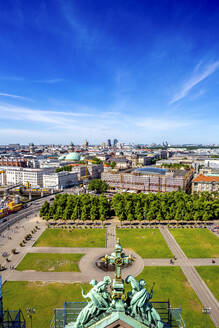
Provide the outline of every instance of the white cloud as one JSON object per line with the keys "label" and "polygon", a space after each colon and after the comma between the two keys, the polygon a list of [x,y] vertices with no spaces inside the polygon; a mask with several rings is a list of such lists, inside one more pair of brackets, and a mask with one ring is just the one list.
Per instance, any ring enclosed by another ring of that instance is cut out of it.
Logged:
{"label": "white cloud", "polygon": [[76,123],[76,118],[83,117],[90,117],[93,115],[88,113],[72,112],[67,112],[53,111],[43,110],[31,109],[17,106],[7,105],[9,104],[4,104],[0,106],[1,118],[17,120],[20,120],[36,122],[47,123],[67,128],[73,126],[71,125]]}
{"label": "white cloud", "polygon": [[25,97],[17,95],[5,93],[0,93],[0,96],[12,98],[24,100],[32,101],[32,99]]}
{"label": "white cloud", "polygon": [[59,83],[64,81],[64,79],[59,78],[56,78],[52,79],[39,80],[33,81],[36,83],[41,83],[50,84],[54,84]]}
{"label": "white cloud", "polygon": [[[127,114],[116,112],[116,103],[105,111],[99,112],[93,108],[80,105],[76,106],[78,111],[67,112],[43,110],[13,106],[9,104],[0,104],[0,115],[3,124],[10,120],[10,129],[1,129],[1,140],[19,140],[16,142],[23,142],[27,143],[31,140],[37,143],[66,143],[72,140],[76,143],[81,143],[86,138],[92,143],[103,141],[109,138],[117,138],[124,141],[130,141],[145,142],[149,140],[160,140],[162,135],[167,136],[173,134],[183,134],[185,130],[196,127],[199,122],[192,120],[187,120],[180,118],[174,118],[169,116],[161,117],[147,117],[147,115],[135,115],[134,112]],[[29,128],[23,129],[24,125]],[[86,108],[87,112],[83,112]]]}
{"label": "white cloud", "polygon": [[205,79],[216,71],[219,67],[219,61],[217,61],[209,65],[201,72],[196,72],[199,70],[200,70],[201,63],[198,63],[198,65],[196,65],[193,75],[189,80],[184,83],[180,91],[174,95],[169,104],[172,104],[186,97],[190,90]]}
{"label": "white cloud", "polygon": [[137,122],[137,124],[136,125],[142,128],[153,131],[167,131],[180,128],[187,127],[193,124],[191,122],[186,121],[169,119],[163,118],[165,119],[159,118],[148,118],[144,119],[144,117],[141,121]]}

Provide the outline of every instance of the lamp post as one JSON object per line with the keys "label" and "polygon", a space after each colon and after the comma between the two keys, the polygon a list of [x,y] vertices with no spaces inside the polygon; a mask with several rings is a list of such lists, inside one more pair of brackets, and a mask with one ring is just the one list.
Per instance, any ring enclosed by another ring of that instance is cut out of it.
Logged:
{"label": "lamp post", "polygon": [[206,325],[203,327],[207,328],[207,315],[211,313],[211,308],[210,307],[206,307],[202,309],[202,313],[205,314],[205,320],[204,323],[205,321],[204,325]]}
{"label": "lamp post", "polygon": [[35,309],[30,307],[28,307],[27,309],[26,307],[26,312],[27,312],[29,319],[30,317],[31,324],[31,328],[32,328],[32,315],[36,313]]}

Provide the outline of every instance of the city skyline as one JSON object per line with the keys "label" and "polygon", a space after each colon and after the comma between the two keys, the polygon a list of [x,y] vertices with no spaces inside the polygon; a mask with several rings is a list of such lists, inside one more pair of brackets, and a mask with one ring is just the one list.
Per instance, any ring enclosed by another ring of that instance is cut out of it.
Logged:
{"label": "city skyline", "polygon": [[186,1],[179,3],[172,1],[119,1],[107,3],[97,0],[83,2],[69,1],[40,1],[33,3],[22,1],[10,1],[4,2],[0,0],[0,26],[2,33],[0,44],[1,54],[0,69],[0,111],[1,123],[0,136],[1,144],[18,142],[24,145],[32,141],[36,144],[67,144],[71,142],[82,144],[86,138],[92,144],[99,144],[104,140],[117,138],[122,141],[144,144],[159,143],[166,139],[171,144],[213,144],[219,141],[219,96],[218,92],[219,76],[219,32],[219,5],[213,2],[201,1]]}

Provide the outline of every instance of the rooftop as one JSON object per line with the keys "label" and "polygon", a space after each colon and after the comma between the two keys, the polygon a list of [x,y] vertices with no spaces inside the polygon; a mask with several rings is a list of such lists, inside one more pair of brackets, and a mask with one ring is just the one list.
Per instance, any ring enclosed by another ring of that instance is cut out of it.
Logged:
{"label": "rooftop", "polygon": [[219,182],[219,178],[218,174],[217,176],[206,176],[202,174],[200,174],[192,181],[195,182],[212,182],[214,181]]}

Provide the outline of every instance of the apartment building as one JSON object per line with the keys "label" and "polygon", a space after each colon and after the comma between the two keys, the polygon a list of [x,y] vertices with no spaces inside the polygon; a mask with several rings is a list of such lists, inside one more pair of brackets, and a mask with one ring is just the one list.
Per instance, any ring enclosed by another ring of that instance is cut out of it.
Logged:
{"label": "apartment building", "polygon": [[78,175],[77,173],[67,172],[57,172],[59,173],[48,174],[44,174],[43,177],[43,187],[46,188],[60,189],[73,186],[78,184]]}
{"label": "apartment building", "polygon": [[219,191],[219,174],[215,175],[210,175],[212,174],[207,175],[199,174],[192,182],[192,192],[202,192],[206,191],[210,192]]}
{"label": "apartment building", "polygon": [[93,164],[89,165],[89,163],[87,167],[88,169],[89,175],[93,178],[100,178],[101,176],[102,171],[103,173],[104,167],[103,169],[103,164]]}

